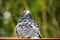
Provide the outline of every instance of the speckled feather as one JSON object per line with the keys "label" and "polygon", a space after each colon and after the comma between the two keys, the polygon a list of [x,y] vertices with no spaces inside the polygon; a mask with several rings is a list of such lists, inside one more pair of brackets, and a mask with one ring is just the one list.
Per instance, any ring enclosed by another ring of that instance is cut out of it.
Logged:
{"label": "speckled feather", "polygon": [[[16,25],[16,33],[18,38],[41,38],[41,35],[39,31],[39,26],[38,26],[38,23],[33,20],[32,20],[32,18],[29,17],[28,16],[30,16],[29,12],[30,13],[30,11],[26,12],[26,10],[24,11],[24,13],[27,13],[23,15],[22,19],[21,20],[19,20],[18,24]],[[28,14],[29,14],[29,15]],[[27,16],[28,15],[28,16]],[[28,18],[27,17],[28,17]]]}

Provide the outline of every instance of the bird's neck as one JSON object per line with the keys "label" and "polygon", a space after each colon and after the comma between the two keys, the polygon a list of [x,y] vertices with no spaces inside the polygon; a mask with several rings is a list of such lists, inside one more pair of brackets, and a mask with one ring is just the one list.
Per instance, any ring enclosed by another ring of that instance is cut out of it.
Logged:
{"label": "bird's neck", "polygon": [[28,16],[23,16],[23,19],[32,19],[32,16],[30,15],[26,15]]}

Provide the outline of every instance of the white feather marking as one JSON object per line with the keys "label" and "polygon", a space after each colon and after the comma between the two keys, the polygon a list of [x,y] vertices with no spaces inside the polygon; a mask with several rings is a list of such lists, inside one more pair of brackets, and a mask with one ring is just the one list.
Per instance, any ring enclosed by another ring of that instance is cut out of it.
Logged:
{"label": "white feather marking", "polygon": [[31,12],[28,10],[24,10],[27,12],[24,14],[29,14]]}

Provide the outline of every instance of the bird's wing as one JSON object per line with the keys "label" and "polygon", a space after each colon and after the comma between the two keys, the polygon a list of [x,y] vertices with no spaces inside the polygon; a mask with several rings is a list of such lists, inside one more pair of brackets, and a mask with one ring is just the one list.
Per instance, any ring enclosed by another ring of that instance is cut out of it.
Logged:
{"label": "bird's wing", "polygon": [[33,21],[32,24],[33,29],[36,31],[40,38],[42,37],[40,33],[39,26],[37,22]]}
{"label": "bird's wing", "polygon": [[17,37],[21,38],[21,35],[20,37],[21,34],[20,35],[22,25],[21,21],[20,24],[19,22],[16,26],[16,31]]}

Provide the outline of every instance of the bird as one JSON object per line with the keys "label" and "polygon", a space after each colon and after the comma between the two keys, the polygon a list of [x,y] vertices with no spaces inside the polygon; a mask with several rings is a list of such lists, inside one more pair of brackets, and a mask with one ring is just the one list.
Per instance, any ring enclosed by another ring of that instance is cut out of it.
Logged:
{"label": "bird", "polygon": [[25,10],[22,12],[22,16],[20,20],[19,18],[19,21],[16,26],[16,36],[19,38],[42,38],[42,37],[39,30],[39,26],[37,22],[32,19],[32,16],[30,10]]}

